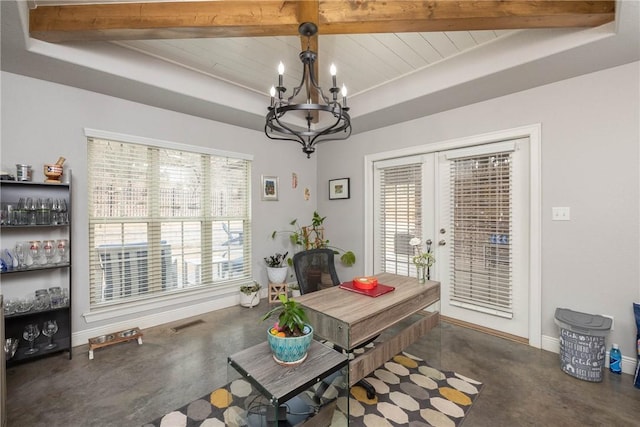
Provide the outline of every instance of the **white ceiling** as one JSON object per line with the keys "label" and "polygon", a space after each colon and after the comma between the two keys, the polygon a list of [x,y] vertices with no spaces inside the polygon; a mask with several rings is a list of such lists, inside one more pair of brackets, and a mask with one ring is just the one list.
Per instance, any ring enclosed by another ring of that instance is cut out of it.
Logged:
{"label": "white ceiling", "polygon": [[[509,33],[504,31],[454,32],[382,34],[362,34],[343,36],[330,35],[320,36],[318,54],[320,85],[326,88],[331,86],[329,67],[331,63],[336,63],[339,81],[347,84],[350,96],[356,96],[373,88],[395,80],[446,59],[495,40]],[[277,84],[277,65],[281,60],[285,65],[285,82],[289,88],[299,83],[302,76],[302,66],[298,56],[301,50],[300,37],[282,37],[182,39],[178,40],[151,40],[116,42],[121,46],[174,63],[219,79],[268,95],[270,86]]]}
{"label": "white ceiling", "polygon": [[[343,35],[319,35],[320,84],[324,87],[330,87],[328,67],[332,61],[338,68],[338,82],[348,86],[354,132],[361,132],[606,68],[640,60],[638,0],[617,3],[616,22],[592,29],[575,29]],[[28,15],[27,2],[2,1],[2,70],[61,83],[258,130],[263,129],[269,88],[277,82],[277,63],[286,63],[285,86],[291,88],[299,83],[302,68],[298,56],[301,49],[299,37],[221,38],[211,39],[155,40],[53,44],[28,38]],[[70,1],[29,1],[30,6]]]}

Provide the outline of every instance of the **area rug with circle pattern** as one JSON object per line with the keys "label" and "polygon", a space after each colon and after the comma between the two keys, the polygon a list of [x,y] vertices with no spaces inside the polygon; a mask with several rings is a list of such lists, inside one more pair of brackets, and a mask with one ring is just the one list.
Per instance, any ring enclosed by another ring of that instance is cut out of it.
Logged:
{"label": "area rug with circle pattern", "polygon": [[[447,427],[460,426],[483,387],[482,383],[453,372],[441,371],[428,366],[424,360],[407,353],[400,353],[369,375],[366,380],[375,387],[376,393],[375,399],[368,399],[363,388],[358,385],[351,387],[348,397],[344,396],[345,378],[338,373],[284,404],[287,422],[280,425],[297,425],[329,402],[335,402],[337,407],[332,416],[331,426],[422,426]],[[237,379],[188,404],[157,419],[142,427],[173,427],[254,426],[267,425],[267,402],[245,379]],[[348,421],[346,415],[348,406],[349,415]]]}

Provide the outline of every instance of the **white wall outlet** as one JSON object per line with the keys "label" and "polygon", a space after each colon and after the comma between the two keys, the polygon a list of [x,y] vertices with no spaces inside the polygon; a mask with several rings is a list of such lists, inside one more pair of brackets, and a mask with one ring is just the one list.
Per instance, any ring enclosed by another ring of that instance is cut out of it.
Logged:
{"label": "white wall outlet", "polygon": [[570,207],[552,207],[552,220],[557,221],[569,221],[570,219]]}
{"label": "white wall outlet", "polygon": [[611,320],[612,321],[610,330],[613,331],[614,329],[614,323],[615,325],[614,317],[610,315],[601,315],[604,317],[610,318]]}

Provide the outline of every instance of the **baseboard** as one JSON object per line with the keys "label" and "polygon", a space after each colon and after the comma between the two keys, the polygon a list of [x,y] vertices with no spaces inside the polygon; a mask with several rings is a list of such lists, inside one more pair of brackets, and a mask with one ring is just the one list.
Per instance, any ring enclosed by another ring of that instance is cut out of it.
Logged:
{"label": "baseboard", "polygon": [[471,329],[488,334],[494,336],[513,341],[523,344],[529,345],[528,339],[520,337],[500,331],[494,329],[488,328],[481,326],[468,322],[446,316],[441,316],[441,321],[453,324],[459,326]]}
{"label": "baseboard", "polygon": [[88,345],[88,339],[94,337],[132,328],[137,327],[142,329],[156,326],[180,320],[236,305],[238,305],[239,296],[235,293],[215,299],[196,304],[139,317],[135,319],[112,323],[105,326],[82,330],[72,334],[72,346]]}
{"label": "baseboard", "polygon": [[[560,347],[559,338],[546,336],[542,335],[542,349],[548,351],[560,354]],[[636,358],[623,355],[621,364],[623,373],[633,375],[635,374],[636,364],[638,363]],[[605,362],[605,368],[609,368],[609,351],[607,351]]]}

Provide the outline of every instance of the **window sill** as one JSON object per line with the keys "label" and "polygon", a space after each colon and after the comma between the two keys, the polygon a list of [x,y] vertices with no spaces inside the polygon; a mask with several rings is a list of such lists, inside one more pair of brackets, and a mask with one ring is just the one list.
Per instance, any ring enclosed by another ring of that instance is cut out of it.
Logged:
{"label": "window sill", "polygon": [[210,298],[211,299],[229,295],[237,291],[242,283],[233,283],[211,289],[196,289],[188,291],[183,291],[179,293],[173,293],[150,299],[144,299],[92,310],[84,313],[82,315],[87,323],[97,322],[149,311],[157,310],[169,307],[174,307],[184,304],[188,305],[191,303],[202,303],[204,299]]}

